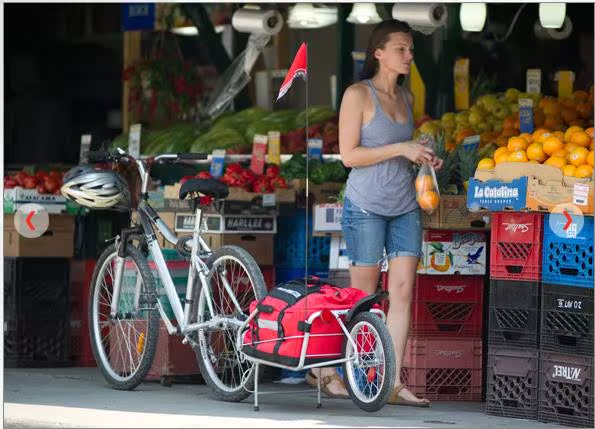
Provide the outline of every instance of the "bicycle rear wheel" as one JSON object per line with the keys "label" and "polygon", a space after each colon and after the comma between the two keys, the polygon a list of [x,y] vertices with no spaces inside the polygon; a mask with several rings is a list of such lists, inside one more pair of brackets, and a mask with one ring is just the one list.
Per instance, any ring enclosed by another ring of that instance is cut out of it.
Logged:
{"label": "bicycle rear wheel", "polygon": [[396,365],[394,351],[390,334],[386,326],[380,317],[370,312],[363,312],[356,315],[350,323],[347,328],[356,345],[356,350],[346,337],[344,347],[344,356],[348,357],[357,354],[360,361],[356,364],[352,359],[344,363],[344,371],[347,381],[346,386],[352,400],[358,407],[365,411],[372,412],[377,411],[383,407],[387,401],[392,390],[396,374]]}
{"label": "bicycle rear wheel", "polygon": [[[198,305],[198,322],[205,322],[217,317],[223,320],[245,321],[249,314],[249,306],[252,301],[262,299],[267,293],[265,283],[258,264],[248,252],[238,246],[224,246],[214,252],[207,262],[208,267],[212,269],[214,274],[209,280],[209,284],[214,314],[210,314],[205,295],[202,289]],[[197,358],[202,377],[213,390],[218,399],[231,402],[238,402],[249,396],[254,384],[253,363],[246,360],[241,352],[236,346],[238,327],[234,324],[198,330],[198,343]],[[229,290],[224,287],[225,281],[229,286]]]}
{"label": "bicycle rear wheel", "polygon": [[126,249],[126,254],[116,316],[110,316],[110,309],[113,299],[113,289],[117,254],[116,245],[111,245],[101,254],[94,272],[89,300],[89,324],[91,345],[95,359],[104,377],[114,388],[122,390],[132,390],[140,384],[150,369],[155,354],[159,332],[159,321],[156,306],[156,295],[154,279],[146,259],[137,248],[129,244]]}

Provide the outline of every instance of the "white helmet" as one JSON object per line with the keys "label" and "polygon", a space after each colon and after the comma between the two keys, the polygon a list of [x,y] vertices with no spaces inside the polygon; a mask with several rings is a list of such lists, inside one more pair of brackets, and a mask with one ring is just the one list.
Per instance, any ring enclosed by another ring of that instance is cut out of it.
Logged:
{"label": "white helmet", "polygon": [[71,169],[64,177],[64,183],[61,188],[61,192],[63,196],[71,200],[84,207],[92,209],[130,209],[130,194],[128,186],[122,177],[115,172],[107,170],[96,170],[89,166],[78,166]]}

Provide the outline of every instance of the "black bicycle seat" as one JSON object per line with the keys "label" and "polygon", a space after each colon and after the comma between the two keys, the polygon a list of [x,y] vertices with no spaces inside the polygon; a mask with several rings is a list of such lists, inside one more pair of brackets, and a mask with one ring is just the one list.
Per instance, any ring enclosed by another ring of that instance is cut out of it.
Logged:
{"label": "black bicycle seat", "polygon": [[229,193],[229,190],[227,185],[215,179],[190,179],[182,184],[179,194],[179,199],[184,200],[190,194],[198,194],[208,196],[217,199],[223,199],[227,197]]}

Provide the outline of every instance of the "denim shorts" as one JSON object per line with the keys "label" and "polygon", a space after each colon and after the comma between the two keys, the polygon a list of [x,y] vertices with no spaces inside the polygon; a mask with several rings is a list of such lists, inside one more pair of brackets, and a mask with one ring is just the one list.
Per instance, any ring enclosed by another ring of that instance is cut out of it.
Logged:
{"label": "denim shorts", "polygon": [[372,266],[377,265],[382,261],[385,249],[387,258],[389,260],[395,257],[406,256],[421,257],[422,237],[421,212],[419,208],[395,217],[378,215],[362,209],[354,204],[347,198],[345,198],[342,217],[342,228],[346,246],[347,255],[352,266]]}

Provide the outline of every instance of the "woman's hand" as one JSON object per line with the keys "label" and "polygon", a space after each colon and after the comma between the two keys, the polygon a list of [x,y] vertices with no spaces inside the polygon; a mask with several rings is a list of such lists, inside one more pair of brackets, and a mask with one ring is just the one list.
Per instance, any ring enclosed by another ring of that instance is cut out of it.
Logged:
{"label": "woman's hand", "polygon": [[431,165],[433,167],[435,171],[439,171],[442,167],[444,163],[444,160],[436,157],[434,157],[432,162]]}
{"label": "woman's hand", "polygon": [[427,163],[432,163],[436,158],[432,149],[422,144],[417,143],[413,142],[409,142],[405,143],[400,143],[398,144],[401,151],[401,155],[413,162],[418,164]]}

